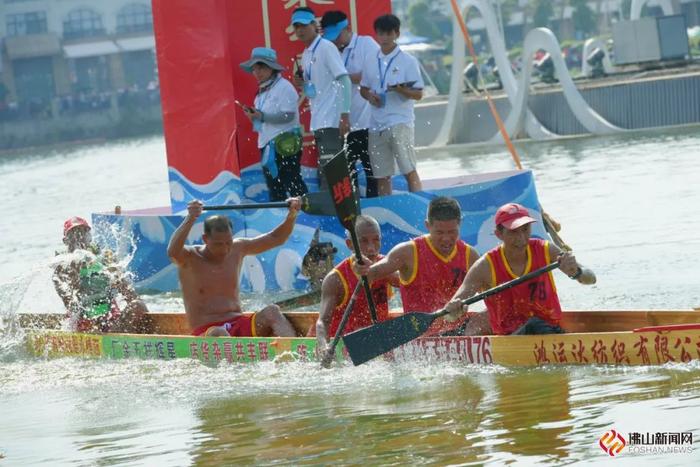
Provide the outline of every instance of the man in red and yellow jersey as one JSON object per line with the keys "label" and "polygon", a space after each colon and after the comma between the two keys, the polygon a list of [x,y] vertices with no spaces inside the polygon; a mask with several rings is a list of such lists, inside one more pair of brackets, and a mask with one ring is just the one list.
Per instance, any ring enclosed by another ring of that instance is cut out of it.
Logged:
{"label": "man in red and yellow jersey", "polygon": [[[477,251],[459,238],[461,219],[461,209],[456,200],[446,197],[437,197],[430,202],[425,223],[428,234],[397,245],[390,251],[386,257],[370,266],[352,266],[358,274],[367,274],[369,280],[386,277],[398,271],[400,279],[400,289],[404,313],[413,312],[431,312],[443,306],[456,292],[470,268],[479,257]],[[454,330],[459,327],[467,317],[463,317],[461,321],[454,323],[447,322],[443,319],[436,320],[425,335],[435,335]]]}
{"label": "man in red and yellow jersey", "polygon": [[[358,275],[352,270],[352,266],[355,262],[355,257],[351,256],[340,263],[324,278],[321,290],[321,308],[315,328],[318,343],[317,347],[320,352],[325,352],[328,339],[336,334],[343,314],[360,279]],[[355,230],[361,253],[370,264],[382,259],[383,255],[379,254],[381,246],[381,233],[379,224],[373,217],[361,215],[356,217]],[[388,317],[388,300],[391,294],[391,285],[398,285],[398,276],[391,275],[386,278],[372,281],[370,285],[377,313],[377,321],[385,321]],[[361,285],[356,300],[343,333],[345,334],[372,324],[369,306]],[[348,248],[353,249],[350,239],[345,240]],[[314,335],[314,328],[309,331],[310,336]]]}
{"label": "man in red and yellow jersey", "polygon": [[[531,224],[536,221],[522,205],[509,203],[498,209],[495,218],[496,229],[495,234],[502,243],[482,256],[469,271],[459,289],[446,307],[450,312],[448,319],[464,316],[461,301],[477,293],[514,279],[559,259],[561,271],[581,284],[594,284],[597,278],[592,271],[578,264],[575,257],[569,252],[562,252],[556,245],[541,239],[531,238]],[[465,335],[494,334],[544,334],[565,332],[560,328],[561,310],[552,273],[551,271],[485,299],[487,311],[472,317],[465,330]]]}

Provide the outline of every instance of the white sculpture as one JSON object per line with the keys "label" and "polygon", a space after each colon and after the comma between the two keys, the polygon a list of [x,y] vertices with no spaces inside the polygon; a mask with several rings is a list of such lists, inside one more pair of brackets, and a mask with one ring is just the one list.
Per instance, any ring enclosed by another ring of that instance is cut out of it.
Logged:
{"label": "white sculpture", "polygon": [[[493,9],[489,1],[485,0],[468,0],[463,2],[462,17],[464,18],[469,8],[474,7],[479,11],[485,24],[492,52],[499,71],[499,75],[512,107],[517,91],[517,83],[508,58],[504,42],[499,29]],[[453,54],[452,75],[447,112],[438,136],[432,145],[446,144],[451,138],[453,124],[457,109],[461,106],[463,89],[463,77],[462,72],[465,66],[465,42],[457,18],[453,18]],[[548,139],[556,136],[543,126],[530,111],[526,109],[525,128],[528,136],[534,139]]]}
{"label": "white sculpture", "polygon": [[[518,135],[524,126],[525,131],[532,139],[546,139],[560,136],[551,132],[540,123],[527,107],[527,101],[533,64],[532,57],[537,50],[543,49],[551,55],[565,98],[575,116],[588,131],[594,134],[608,134],[625,131],[606,120],[590,107],[578,91],[562,58],[560,46],[557,39],[549,29],[539,28],[531,30],[526,36],[521,57],[523,66],[518,84],[512,71],[503,40],[496,22],[496,17],[489,2],[485,0],[467,0],[462,11],[462,18],[471,6],[478,9],[486,26],[488,38],[504,89],[511,105],[511,110],[505,122],[506,131],[510,137]],[[452,136],[455,116],[462,101],[463,82],[462,74],[465,64],[464,41],[457,18],[453,18],[453,54],[452,77],[447,112],[441,129],[433,145],[443,145],[448,143]],[[495,143],[504,141],[501,135],[498,131],[488,142]],[[606,53],[605,59],[610,63]]]}
{"label": "white sculpture", "polygon": [[[531,77],[533,65],[532,57],[537,50],[542,49],[550,53],[565,98],[571,110],[579,121],[591,134],[610,134],[619,132],[624,130],[612,124],[606,120],[587,104],[575,86],[562,57],[559,44],[551,30],[544,28],[537,28],[530,31],[525,38],[522,56],[523,66],[518,87],[518,93],[511,111],[506,121],[506,128],[509,135],[517,134],[522,124]],[[493,139],[501,136],[496,135]]]}

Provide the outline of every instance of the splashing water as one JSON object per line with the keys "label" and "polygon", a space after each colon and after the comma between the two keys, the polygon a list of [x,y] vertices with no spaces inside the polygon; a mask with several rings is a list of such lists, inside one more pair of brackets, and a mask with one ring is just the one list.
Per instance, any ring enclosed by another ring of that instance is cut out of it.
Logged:
{"label": "splashing water", "polygon": [[0,284],[0,361],[7,361],[15,359],[21,349],[21,345],[24,340],[24,330],[20,327],[18,312],[19,306],[25,296],[26,292],[37,273],[33,271],[4,284]]}
{"label": "splashing water", "polygon": [[133,273],[129,271],[129,265],[135,256],[137,249],[137,243],[130,225],[130,221],[128,217],[124,219],[124,223],[113,223],[104,221],[95,224],[94,235],[94,240],[102,248],[104,253],[108,248],[111,253],[110,258],[114,263],[123,273],[126,278],[132,281],[134,280]]}

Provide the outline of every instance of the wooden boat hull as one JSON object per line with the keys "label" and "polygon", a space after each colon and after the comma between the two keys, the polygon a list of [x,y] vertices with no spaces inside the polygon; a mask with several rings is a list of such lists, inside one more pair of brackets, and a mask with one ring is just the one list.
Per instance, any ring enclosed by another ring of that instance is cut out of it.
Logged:
{"label": "wooden boat hull", "polygon": [[[457,362],[467,364],[494,364],[523,366],[577,364],[654,365],[700,360],[700,314],[695,311],[617,311],[613,312],[565,312],[564,327],[575,332],[557,335],[452,337],[420,338],[388,354],[385,358],[400,360],[426,360],[438,362]],[[168,329],[168,334],[86,334],[52,330],[27,330],[27,348],[32,355],[43,357],[79,356],[118,359],[138,358],[168,360],[178,358],[192,358],[207,364],[216,364],[220,362],[243,363],[274,361],[282,355],[298,360],[317,360],[315,338],[206,338],[172,334],[183,324],[183,314],[153,314],[153,325],[162,331]],[[306,327],[315,320],[316,313],[291,313],[291,318],[297,328]],[[340,361],[349,359],[341,342],[337,350],[336,359]]]}

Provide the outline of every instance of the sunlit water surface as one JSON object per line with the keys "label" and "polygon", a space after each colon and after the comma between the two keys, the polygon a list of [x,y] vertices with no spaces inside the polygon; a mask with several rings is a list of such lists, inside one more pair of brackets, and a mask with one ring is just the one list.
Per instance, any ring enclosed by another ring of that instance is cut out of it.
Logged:
{"label": "sunlit water surface", "polygon": [[[0,258],[0,465],[139,465],[310,464],[355,463],[407,465],[417,464],[552,463],[694,465],[700,460],[699,452],[634,456],[625,451],[613,460],[598,447],[598,438],[613,427],[620,432],[691,432],[700,440],[700,365],[630,368],[601,367],[538,369],[375,362],[357,368],[345,366],[325,372],[308,363],[204,366],[192,361],[94,361],[78,359],[41,360],[26,358],[19,344],[24,336],[12,317],[18,311],[59,311],[61,306],[52,289],[48,264],[60,244],[62,221],[72,215],[85,216],[120,205],[125,209],[161,206],[169,203],[163,138],[150,138],[71,148],[34,150],[0,158]],[[700,219],[694,207],[700,205],[700,137],[696,128],[517,145],[524,166],[534,170],[542,207],[563,224],[562,237],[574,247],[578,260],[597,271],[599,284],[585,288],[557,275],[562,304],[569,309],[667,309],[700,307],[700,282],[694,268],[700,253]],[[505,149],[456,147],[422,151],[418,170],[425,179],[514,168]],[[178,294],[145,297],[151,310],[176,311],[182,308]]]}

